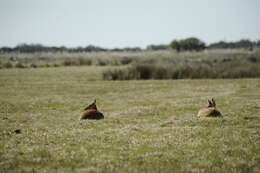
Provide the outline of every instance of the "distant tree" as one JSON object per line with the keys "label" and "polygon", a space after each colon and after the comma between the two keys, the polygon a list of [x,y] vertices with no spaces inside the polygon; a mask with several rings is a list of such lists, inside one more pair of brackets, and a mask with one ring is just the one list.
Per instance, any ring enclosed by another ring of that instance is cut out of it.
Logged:
{"label": "distant tree", "polygon": [[137,47],[125,47],[127,48],[123,48],[122,51],[133,52],[137,52],[143,50],[141,48]]}
{"label": "distant tree", "polygon": [[175,40],[173,40],[170,44],[170,46],[171,48],[176,50],[178,53],[181,49],[179,41]]}
{"label": "distant tree", "polygon": [[260,41],[259,39],[256,43],[256,46],[259,47],[260,47]]}
{"label": "distant tree", "polygon": [[247,39],[241,39],[241,40],[234,42],[228,42],[222,41],[210,44],[208,47],[208,48],[213,49],[228,49],[226,48],[231,49],[239,48],[252,49],[256,44],[257,46],[257,43],[249,40]]}
{"label": "distant tree", "polygon": [[40,44],[26,44],[25,43],[17,45],[14,49],[14,51],[17,51],[23,53],[28,53],[41,52],[45,52],[50,51],[50,48],[48,47],[46,47]]}
{"label": "distant tree", "polygon": [[236,48],[252,48],[254,44],[254,43],[247,39],[243,39],[237,42],[236,43]]}
{"label": "distant tree", "polygon": [[124,48],[114,48],[109,50],[109,51],[120,52],[137,52],[142,51],[142,49],[138,47],[126,47]]}
{"label": "distant tree", "polygon": [[208,46],[208,48],[218,49],[229,48],[229,44],[223,41],[218,41],[220,42],[213,43]]}
{"label": "distant tree", "polygon": [[204,50],[206,47],[205,43],[197,38],[193,37],[191,37],[189,38],[184,39],[177,41],[179,40],[173,40],[170,44],[170,46],[171,48],[176,50],[177,52],[182,51],[194,51],[192,50],[199,51]]}
{"label": "distant tree", "polygon": [[86,52],[95,52],[106,51],[106,49],[99,47],[91,45],[90,45],[84,48],[85,53]]}
{"label": "distant tree", "polygon": [[200,40],[199,39],[194,37],[191,37],[180,41],[180,45],[183,50],[187,50],[190,51],[194,50],[196,51],[200,51],[205,49],[205,43]]}
{"label": "distant tree", "polygon": [[114,49],[110,49],[110,51],[117,52],[119,52],[123,50],[119,48],[112,48]]}
{"label": "distant tree", "polygon": [[9,53],[13,51],[13,49],[9,47],[2,47],[0,50],[1,53]]}
{"label": "distant tree", "polygon": [[146,48],[146,50],[164,50],[168,49],[169,46],[167,45],[162,44],[156,45],[150,44],[152,45],[148,45]]}

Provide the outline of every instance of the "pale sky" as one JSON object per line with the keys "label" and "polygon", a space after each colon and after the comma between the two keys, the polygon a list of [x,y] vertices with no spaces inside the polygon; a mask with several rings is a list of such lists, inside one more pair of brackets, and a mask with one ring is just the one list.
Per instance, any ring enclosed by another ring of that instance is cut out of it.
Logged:
{"label": "pale sky", "polygon": [[69,47],[86,46],[90,44],[107,48],[124,47],[131,47],[138,46],[143,48],[150,44],[167,44],[174,39],[180,39],[195,36],[208,43],[216,42],[221,40],[228,41],[236,41],[242,39],[260,40],[260,0],[0,0],[0,47],[5,46],[15,46],[21,43],[40,43],[47,46],[65,46]]}

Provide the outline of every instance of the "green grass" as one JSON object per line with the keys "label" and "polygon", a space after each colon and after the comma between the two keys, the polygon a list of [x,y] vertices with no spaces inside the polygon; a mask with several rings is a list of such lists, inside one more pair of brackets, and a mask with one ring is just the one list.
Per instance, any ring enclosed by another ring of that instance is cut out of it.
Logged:
{"label": "green grass", "polygon": [[[102,73],[107,67],[84,66],[86,67],[75,67],[11,69],[0,69],[0,172],[120,172],[129,172],[133,173],[146,172],[249,172],[260,172],[260,79],[174,80],[102,81]],[[97,107],[105,114],[105,119],[97,121],[93,120],[78,121],[79,114],[86,105],[92,102],[93,98],[97,98]],[[223,118],[212,118],[196,119],[196,113],[201,108],[207,106],[207,99],[215,97],[218,108],[223,113]],[[20,134],[14,133],[18,129],[22,130]]]}

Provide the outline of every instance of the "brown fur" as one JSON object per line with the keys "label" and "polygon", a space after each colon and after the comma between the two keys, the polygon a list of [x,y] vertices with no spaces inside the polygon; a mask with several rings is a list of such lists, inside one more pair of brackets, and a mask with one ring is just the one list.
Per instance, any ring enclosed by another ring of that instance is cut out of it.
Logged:
{"label": "brown fur", "polygon": [[94,109],[89,109],[91,110],[85,110],[85,111],[81,113],[80,118],[81,119],[97,119],[95,120],[103,119],[104,117],[102,113]]}
{"label": "brown fur", "polygon": [[83,110],[85,111],[80,114],[80,120],[85,119],[96,119],[94,120],[104,119],[104,115],[100,112],[97,109],[96,104],[96,100],[94,100],[95,101]]}
{"label": "brown fur", "polygon": [[222,116],[220,112],[216,107],[216,104],[213,98],[212,97],[212,101],[208,100],[209,104],[210,105],[206,108],[203,108],[199,110],[197,116],[200,117],[220,117]]}

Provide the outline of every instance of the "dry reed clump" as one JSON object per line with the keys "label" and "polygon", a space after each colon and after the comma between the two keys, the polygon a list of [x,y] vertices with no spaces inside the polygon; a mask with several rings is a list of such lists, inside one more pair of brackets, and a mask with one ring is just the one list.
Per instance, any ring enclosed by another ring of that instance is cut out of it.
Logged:
{"label": "dry reed clump", "polygon": [[[260,51],[256,50],[252,51],[240,50],[208,50],[201,52],[185,52],[177,53],[173,51],[165,50],[167,51],[154,51],[132,52],[115,52],[83,53],[68,53],[64,52],[60,53],[37,53],[33,54],[23,53],[16,54],[12,53],[6,54],[0,54],[0,68],[27,68],[73,66],[108,66],[113,67],[103,72],[103,79],[108,80],[127,80],[150,79],[178,79],[215,78],[243,78],[260,77]],[[119,68],[114,66],[120,66]]]}
{"label": "dry reed clump", "polygon": [[125,68],[116,68],[107,70],[103,72],[103,79],[108,80],[112,80],[151,79],[186,79],[209,78],[247,78],[260,77],[260,55],[253,55],[254,59],[252,62],[252,54],[250,58],[241,56],[231,58],[227,60],[227,58],[223,58],[222,60],[218,60],[209,58],[208,59],[196,58],[185,58],[177,60],[173,58],[144,59],[140,60],[133,64],[129,67]]}

